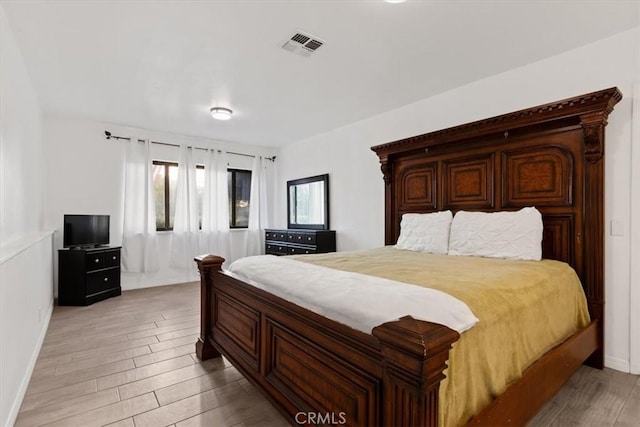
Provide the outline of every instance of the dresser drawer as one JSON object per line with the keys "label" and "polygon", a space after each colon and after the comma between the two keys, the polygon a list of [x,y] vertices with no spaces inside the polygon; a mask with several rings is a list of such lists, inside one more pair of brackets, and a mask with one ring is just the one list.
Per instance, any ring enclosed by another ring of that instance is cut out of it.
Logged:
{"label": "dresser drawer", "polygon": [[120,286],[120,271],[117,267],[96,272],[88,273],[86,283],[86,294],[89,295],[104,291],[116,287]]}
{"label": "dresser drawer", "polygon": [[286,249],[288,249],[288,253],[286,253],[290,255],[307,254],[314,254],[318,252],[315,249],[311,248],[294,247],[290,247]]}
{"label": "dresser drawer", "polygon": [[271,243],[266,243],[265,248],[265,252],[266,254],[277,255],[284,255],[288,254],[288,248],[287,246],[283,244]]}
{"label": "dresser drawer", "polygon": [[278,237],[279,233],[277,232],[270,231],[266,231],[265,234],[265,240],[278,240]]}
{"label": "dresser drawer", "polygon": [[288,242],[298,244],[315,245],[316,243],[316,233],[312,232],[288,232]]}

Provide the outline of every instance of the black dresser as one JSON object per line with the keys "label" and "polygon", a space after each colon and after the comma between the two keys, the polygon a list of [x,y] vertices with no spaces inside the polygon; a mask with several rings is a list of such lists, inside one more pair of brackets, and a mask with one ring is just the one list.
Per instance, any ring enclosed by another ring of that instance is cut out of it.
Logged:
{"label": "black dresser", "polygon": [[335,252],[336,250],[336,235],[334,230],[309,230],[305,229],[287,230],[271,230],[265,230],[265,253],[275,255],[309,254]]}
{"label": "black dresser", "polygon": [[110,247],[106,248],[78,249],[59,249],[58,300],[58,305],[87,305],[121,294],[120,247]]}

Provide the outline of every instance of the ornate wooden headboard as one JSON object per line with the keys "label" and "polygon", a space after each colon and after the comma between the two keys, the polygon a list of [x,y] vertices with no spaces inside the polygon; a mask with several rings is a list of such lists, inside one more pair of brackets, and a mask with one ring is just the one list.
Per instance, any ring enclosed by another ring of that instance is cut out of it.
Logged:
{"label": "ornate wooden headboard", "polygon": [[516,210],[522,207],[535,206],[542,212],[544,225],[543,257],[568,262],[577,272],[584,286],[592,319],[599,319],[602,328],[604,296],[604,131],[609,113],[623,96],[616,87],[592,93],[373,147],[380,160],[385,183],[385,205],[386,213],[385,244],[394,244],[398,237],[402,214],[410,212],[418,213],[445,210],[479,210],[483,211]]}

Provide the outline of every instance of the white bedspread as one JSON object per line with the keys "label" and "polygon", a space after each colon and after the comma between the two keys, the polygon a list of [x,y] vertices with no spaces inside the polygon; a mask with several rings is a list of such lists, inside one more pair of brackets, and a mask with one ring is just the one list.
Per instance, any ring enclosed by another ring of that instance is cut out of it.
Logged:
{"label": "white bedspread", "polygon": [[323,267],[272,255],[246,257],[236,261],[228,268],[232,273],[256,282],[259,287],[279,297],[358,330],[369,334],[375,326],[409,315],[415,318],[446,326],[460,333],[474,326],[479,321],[465,303],[441,291],[371,276]]}

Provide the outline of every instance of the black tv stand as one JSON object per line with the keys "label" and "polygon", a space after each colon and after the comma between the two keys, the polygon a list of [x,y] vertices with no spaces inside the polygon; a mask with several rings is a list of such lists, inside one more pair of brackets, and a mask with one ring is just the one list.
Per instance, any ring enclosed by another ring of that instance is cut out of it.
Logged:
{"label": "black tv stand", "polygon": [[120,255],[121,247],[102,246],[93,248],[82,247],[59,250],[58,293],[58,305],[89,305],[101,300],[121,294]]}

